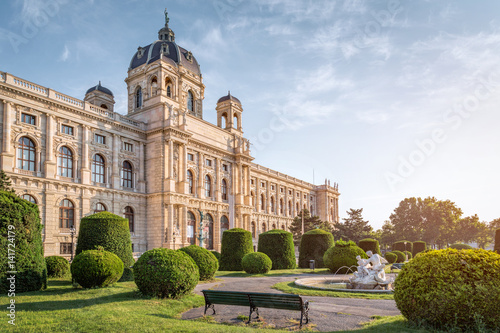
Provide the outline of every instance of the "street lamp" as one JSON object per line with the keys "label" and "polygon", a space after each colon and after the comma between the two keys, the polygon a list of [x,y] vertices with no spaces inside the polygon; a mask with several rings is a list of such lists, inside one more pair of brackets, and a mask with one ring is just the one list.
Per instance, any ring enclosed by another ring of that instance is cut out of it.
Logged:
{"label": "street lamp", "polygon": [[72,263],[74,251],[74,238],[76,231],[76,230],[72,224],[70,228],[71,240],[71,260],[70,260]]}

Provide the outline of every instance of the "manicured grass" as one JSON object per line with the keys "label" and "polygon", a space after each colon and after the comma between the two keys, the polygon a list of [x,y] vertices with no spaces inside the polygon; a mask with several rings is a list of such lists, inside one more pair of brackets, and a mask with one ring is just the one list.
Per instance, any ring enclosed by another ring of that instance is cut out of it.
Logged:
{"label": "manicured grass", "polygon": [[217,271],[215,276],[220,277],[255,277],[276,276],[281,276],[297,274],[311,274],[326,275],[331,274],[327,268],[321,268],[313,270],[300,268],[300,269],[275,270],[272,270],[265,274],[249,274],[243,271]]}
{"label": "manicured grass", "polygon": [[[138,292],[134,282],[121,282],[107,288],[87,289],[74,289],[70,281],[61,279],[50,279],[48,289],[43,291],[24,293],[16,295],[16,326],[7,323],[8,318],[6,308],[10,299],[3,294],[0,298],[0,306],[5,317],[0,324],[0,331],[25,332],[215,332],[287,332],[282,330],[253,328],[214,323],[213,319],[209,318],[191,321],[180,320],[181,313],[189,309],[205,305],[203,297],[193,294],[178,300],[157,299],[144,297]],[[426,332],[423,330],[416,330],[409,328],[402,316],[377,319],[356,332]]]}
{"label": "manicured grass", "polygon": [[365,327],[359,330],[351,331],[338,331],[335,333],[345,333],[349,332],[364,333],[374,332],[379,333],[379,332],[390,333],[421,333],[432,332],[421,328],[414,328],[410,325],[408,323],[401,314],[400,316],[374,317],[375,320],[372,321],[363,325]]}
{"label": "manicured grass", "polygon": [[281,282],[276,284],[272,286],[272,288],[285,292],[285,293],[296,294],[307,296],[325,296],[329,297],[352,298],[375,299],[394,299],[393,294],[366,293],[362,293],[343,291],[330,291],[314,289],[304,287],[296,285],[293,280],[288,282]]}

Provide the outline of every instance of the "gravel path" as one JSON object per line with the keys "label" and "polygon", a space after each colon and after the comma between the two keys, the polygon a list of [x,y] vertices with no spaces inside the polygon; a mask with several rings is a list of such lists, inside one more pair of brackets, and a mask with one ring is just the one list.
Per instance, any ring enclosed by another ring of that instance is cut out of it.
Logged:
{"label": "gravel path", "polygon": [[[307,326],[322,332],[344,330],[352,330],[360,328],[362,323],[370,321],[372,316],[393,316],[401,314],[393,300],[385,300],[307,296],[302,296],[311,303],[309,313],[310,321]],[[244,291],[278,293],[283,293],[270,287],[279,282],[291,281],[299,277],[296,275],[288,276],[252,278],[248,277],[223,277],[222,281],[205,284],[199,284],[195,289],[196,293],[202,295],[201,290],[212,288],[231,291]],[[259,310],[261,321],[255,325],[259,327],[273,327],[285,329],[297,330],[301,314],[297,311],[280,310],[263,308]],[[217,313],[213,318],[218,322],[227,322],[240,325],[245,325],[243,320],[236,318],[240,315],[248,316],[249,308],[245,307],[222,305],[214,305]],[[204,307],[188,310],[181,317],[186,320],[203,318]],[[302,274],[299,278],[312,277],[318,276]],[[211,309],[206,314],[212,314]]]}

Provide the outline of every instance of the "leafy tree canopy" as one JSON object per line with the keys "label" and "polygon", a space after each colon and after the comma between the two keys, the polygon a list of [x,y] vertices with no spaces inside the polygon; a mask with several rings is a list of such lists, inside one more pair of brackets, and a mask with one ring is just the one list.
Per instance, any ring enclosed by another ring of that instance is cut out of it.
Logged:
{"label": "leafy tree canopy", "polygon": [[343,219],[343,223],[338,222],[334,223],[334,229],[333,234],[335,239],[347,239],[356,242],[364,238],[370,237],[373,229],[369,224],[369,221],[363,220],[362,213],[363,209],[351,209],[347,211],[348,217]]}

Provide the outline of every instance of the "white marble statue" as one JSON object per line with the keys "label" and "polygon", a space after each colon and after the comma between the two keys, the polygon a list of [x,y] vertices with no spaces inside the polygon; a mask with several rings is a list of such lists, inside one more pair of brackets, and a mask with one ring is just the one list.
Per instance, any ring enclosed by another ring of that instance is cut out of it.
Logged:
{"label": "white marble statue", "polygon": [[384,268],[388,262],[378,254],[373,254],[372,251],[367,251],[366,253],[370,259],[363,259],[359,256],[356,257],[358,265],[358,269],[350,280],[352,284],[372,285],[383,284],[387,284],[393,282],[386,277]]}

